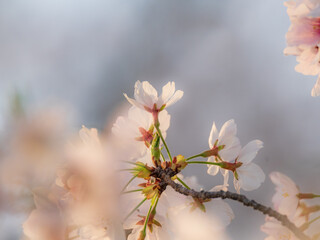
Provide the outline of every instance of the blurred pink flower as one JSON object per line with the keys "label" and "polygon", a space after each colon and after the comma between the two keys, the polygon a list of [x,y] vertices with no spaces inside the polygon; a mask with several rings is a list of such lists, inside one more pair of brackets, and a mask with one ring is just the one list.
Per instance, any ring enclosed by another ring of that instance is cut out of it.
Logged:
{"label": "blurred pink flower", "polygon": [[[285,55],[292,55],[297,56],[297,60],[299,63],[295,69],[296,71],[306,75],[320,75],[320,56],[319,52],[320,36],[320,17],[316,16],[312,16],[315,9],[319,9],[320,3],[317,1],[308,0],[304,0],[296,1],[291,0],[284,3],[288,7],[287,11],[291,21],[291,25],[286,36],[288,46],[284,50]],[[312,96],[320,96],[320,81],[318,76],[317,81],[311,92]]]}

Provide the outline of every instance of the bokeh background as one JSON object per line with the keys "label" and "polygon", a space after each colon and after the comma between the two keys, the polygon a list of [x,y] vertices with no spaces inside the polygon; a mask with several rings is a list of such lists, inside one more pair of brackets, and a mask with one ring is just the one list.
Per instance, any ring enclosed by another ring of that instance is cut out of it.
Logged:
{"label": "bokeh background", "polygon": [[[290,23],[282,0],[248,0],[244,1],[230,0],[204,0],[200,1],[170,0],[154,1],[136,0],[132,1],[112,0],[58,0],[54,1],[32,0],[0,0],[0,119],[1,149],[6,149],[6,137],[15,130],[10,122],[17,95],[24,112],[31,115],[40,109],[63,108],[69,131],[77,131],[82,124],[109,132],[119,106],[127,105],[122,93],[133,95],[133,87],[136,80],[147,80],[159,89],[168,81],[175,81],[177,88],[185,92],[183,99],[169,109],[172,121],[167,140],[174,154],[193,155],[207,148],[207,141],[213,120],[220,127],[225,121],[234,118],[238,126],[238,135],[243,146],[252,139],[261,139],[265,144],[255,160],[267,174],[273,171],[280,171],[293,178],[304,192],[320,192],[320,162],[319,158],[320,120],[320,98],[311,98],[310,92],[316,79],[294,72],[295,58],[282,55],[285,45],[285,35]],[[229,202],[235,213],[235,219],[227,229],[231,239],[262,239],[266,236],[259,229],[265,220],[262,215],[237,203]],[[10,210],[15,203],[11,202],[0,212],[0,239],[11,240],[19,239],[21,232],[21,224],[27,216]],[[222,182],[222,177],[206,176],[204,165],[185,170],[187,175],[197,175],[200,182],[206,190]],[[274,187],[268,178],[258,190],[246,193],[249,197],[270,206]]]}

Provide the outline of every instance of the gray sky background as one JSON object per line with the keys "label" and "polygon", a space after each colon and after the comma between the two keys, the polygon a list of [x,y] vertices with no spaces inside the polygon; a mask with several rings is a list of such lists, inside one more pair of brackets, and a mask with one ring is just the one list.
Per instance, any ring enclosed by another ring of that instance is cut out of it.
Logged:
{"label": "gray sky background", "polygon": [[[207,141],[213,119],[219,129],[226,120],[234,118],[238,126],[238,134],[242,145],[256,138],[264,141],[264,147],[255,160],[268,175],[271,171],[281,171],[294,179],[304,192],[320,192],[319,158],[320,120],[320,98],[311,98],[310,91],[317,78],[304,76],[294,71],[295,57],[285,57],[282,52],[285,46],[285,34],[290,24],[283,1],[279,0],[227,0],[223,1],[215,0],[190,1],[180,0],[145,1],[99,0],[87,1],[83,0],[53,1],[33,0],[1,1],[0,7],[0,126],[4,127],[9,98],[16,88],[24,94],[27,107],[35,108],[61,104],[68,107],[74,116],[73,129],[78,129],[82,124],[102,129],[107,121],[114,118],[112,112],[124,101],[123,92],[133,95],[133,87],[136,80],[147,80],[159,89],[168,81],[175,81],[177,88],[185,92],[183,99],[169,109],[172,121],[167,140],[174,154],[194,155],[207,148]],[[265,235],[258,229],[264,221],[263,216],[236,203],[230,202],[236,217],[228,229],[231,239],[262,239]],[[247,193],[248,197],[269,205],[274,190],[271,181],[267,179],[260,189]],[[198,166],[193,170],[187,170],[188,175],[197,174],[202,185],[208,189],[222,181],[222,177],[204,176],[205,167]]]}

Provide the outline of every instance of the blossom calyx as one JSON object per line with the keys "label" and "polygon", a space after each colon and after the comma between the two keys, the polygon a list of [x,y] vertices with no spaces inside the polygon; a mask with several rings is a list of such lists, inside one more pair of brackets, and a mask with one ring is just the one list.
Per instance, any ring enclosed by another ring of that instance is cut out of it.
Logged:
{"label": "blossom calyx", "polygon": [[208,202],[212,200],[211,199],[207,199],[205,200],[197,198],[193,198],[194,202],[191,204],[191,208],[190,211],[193,211],[197,209],[198,207],[202,212],[206,212],[206,208],[205,207],[204,202]]}
{"label": "blossom calyx", "polygon": [[151,199],[155,196],[159,194],[160,194],[160,188],[161,190],[160,184],[159,186],[160,181],[156,179],[150,179],[152,180],[148,180],[148,182],[139,184],[138,186],[143,187],[142,193],[144,194],[147,199]]}
{"label": "blossom calyx", "polygon": [[214,157],[219,157],[219,154],[218,154],[220,150],[222,150],[225,146],[226,145],[222,145],[218,146],[213,146],[210,150],[204,151],[205,152],[201,153],[201,156],[206,158],[207,157],[216,156]]}
{"label": "blossom calyx", "polygon": [[320,196],[312,193],[298,193],[297,196],[299,199],[311,199],[319,197]]}
{"label": "blossom calyx", "polygon": [[243,163],[241,162],[233,162],[235,163],[226,162],[222,161],[224,162],[220,162],[219,165],[221,168],[232,171],[232,172],[236,172],[236,169],[242,166]]}
{"label": "blossom calyx", "polygon": [[148,165],[138,161],[137,163],[136,161],[136,165],[134,169],[133,170],[133,174],[137,176],[139,178],[149,179],[151,174],[154,169],[153,167],[149,167]]}
{"label": "blossom calyx", "polygon": [[171,167],[172,170],[177,173],[179,172],[187,166],[188,164],[184,156],[182,155],[177,155],[179,156],[175,156],[173,159]]}
{"label": "blossom calyx", "polygon": [[139,235],[139,238],[136,240],[144,240],[146,236],[146,232],[145,231],[141,231]]}

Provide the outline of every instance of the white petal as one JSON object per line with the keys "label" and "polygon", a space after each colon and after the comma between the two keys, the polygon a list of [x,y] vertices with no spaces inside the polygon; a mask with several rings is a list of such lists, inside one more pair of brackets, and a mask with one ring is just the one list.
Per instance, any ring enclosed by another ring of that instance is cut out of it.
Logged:
{"label": "white petal", "polygon": [[158,99],[158,94],[155,88],[147,81],[143,81],[142,84],[143,93],[145,102],[153,105]]}
{"label": "white petal", "polygon": [[298,55],[302,52],[301,51],[298,47],[286,47],[283,52],[284,52],[285,55]]}
{"label": "white petal", "polygon": [[128,240],[135,240],[139,239],[140,233],[143,227],[144,226],[135,226],[132,231],[128,236]]}
{"label": "white petal", "polygon": [[146,111],[141,109],[142,108],[132,107],[130,108],[128,112],[128,118],[136,123],[136,124],[138,128],[141,127],[147,130],[149,129],[153,122],[153,119],[152,114]]}
{"label": "white petal", "polygon": [[209,215],[208,218],[211,215],[215,217],[218,217],[221,222],[223,225],[224,226],[228,225],[234,217],[234,214],[229,204],[228,204],[224,201],[221,199],[214,199],[209,202],[205,204],[206,210],[206,214]]}
{"label": "white petal", "polygon": [[249,163],[251,164],[243,165],[237,169],[237,171],[239,178],[239,183],[241,188],[246,191],[251,191],[257,189],[265,179],[265,175],[261,168],[257,165],[253,163]]}
{"label": "white petal", "polygon": [[234,186],[234,187],[237,193],[240,194],[240,187],[241,189],[240,184],[238,180],[236,180],[235,176],[233,180]]}
{"label": "white petal", "polygon": [[98,136],[98,132],[96,128],[93,128],[89,129],[84,126],[81,127],[83,128],[79,131],[79,135],[82,141],[86,144],[90,146],[93,146],[101,144]]}
{"label": "white petal", "polygon": [[227,139],[234,137],[236,137],[235,136],[237,132],[237,128],[235,123],[233,119],[229,120],[230,121],[225,122],[220,131],[219,138],[219,144],[223,145]]}
{"label": "white petal", "polygon": [[148,81],[143,81],[142,83],[142,87],[146,94],[147,94],[155,98],[159,97],[158,96],[157,91]]}
{"label": "white petal", "polygon": [[170,121],[171,117],[166,110],[164,110],[160,112],[159,115],[160,128],[163,134],[164,133],[168,130],[168,129],[170,125]]}
{"label": "white petal", "polygon": [[[214,175],[213,176],[217,174],[219,172],[219,168],[221,167],[214,165],[207,165],[208,167],[207,173],[210,175]],[[211,159],[214,159],[214,157],[211,157],[207,160],[210,162],[215,161]]]}
{"label": "white petal", "polygon": [[241,147],[239,139],[237,137],[233,137],[230,142],[227,142],[224,149],[220,150],[219,153],[220,157],[225,161],[229,162],[234,161],[239,154]]}
{"label": "white petal", "polygon": [[216,127],[215,122],[213,122],[209,137],[208,142],[210,149],[213,148],[214,144],[214,143],[218,138],[218,131]]}
{"label": "white petal", "polygon": [[168,107],[173,104],[175,103],[183,97],[184,92],[180,90],[176,91],[172,97],[165,103],[166,105],[166,107]]}
{"label": "white petal", "polygon": [[159,106],[157,107],[161,107],[160,105],[167,103],[169,100],[173,95],[175,91],[175,82],[168,82],[162,89],[162,94],[159,100]]}
{"label": "white petal", "polygon": [[292,179],[285,175],[279,172],[273,172],[269,175],[271,180],[277,187],[282,188],[287,188],[292,189],[292,192],[300,193],[296,185],[293,181]]}
{"label": "white petal", "polygon": [[156,103],[157,99],[158,99],[156,90],[152,87],[153,86],[146,81],[143,81],[142,83],[139,81],[137,81],[135,85],[134,97],[136,101],[137,102],[143,106],[145,106],[151,109],[153,108],[154,103]]}
{"label": "white petal", "polygon": [[249,142],[240,152],[239,156],[238,161],[243,163],[244,164],[250,163],[256,156],[258,152],[263,146],[263,142],[259,140],[254,140],[250,142]]}
{"label": "white petal", "polygon": [[139,108],[144,109],[144,105],[140,103],[134,99],[128,97],[126,93],[124,93],[125,98],[129,101],[128,102],[134,106],[138,107]]}

